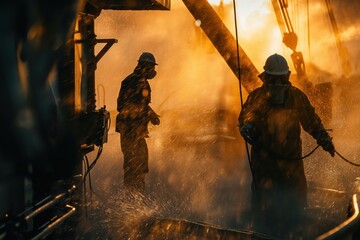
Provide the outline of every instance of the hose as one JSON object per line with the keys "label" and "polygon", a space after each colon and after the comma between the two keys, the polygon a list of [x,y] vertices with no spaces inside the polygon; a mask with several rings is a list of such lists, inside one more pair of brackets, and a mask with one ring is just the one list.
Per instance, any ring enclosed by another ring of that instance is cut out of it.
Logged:
{"label": "hose", "polygon": [[[236,41],[237,62],[238,72],[239,88],[240,94],[240,98],[241,108],[243,108],[243,101],[242,86],[241,79],[240,60],[239,48],[238,39],[238,30],[237,23],[236,4],[236,0],[233,0],[234,18],[235,27]],[[254,178],[253,168],[252,167],[251,160],[248,143],[245,140],[246,151],[249,164],[252,176]]]}
{"label": "hose", "polygon": [[360,164],[355,163],[349,160],[342,156],[339,152],[335,150],[335,153],[342,159],[346,162],[354,166],[355,166],[359,167],[360,165]]}
{"label": "hose", "polygon": [[[312,151],[305,155],[299,158],[286,158],[273,154],[272,155],[278,158],[284,159],[287,160],[302,160],[308,157],[314,153],[320,146],[321,145],[317,145]],[[360,164],[356,163],[353,162],[349,160],[343,156],[337,151],[335,149],[335,152],[341,159],[350,164],[354,166],[359,167],[360,165]]]}

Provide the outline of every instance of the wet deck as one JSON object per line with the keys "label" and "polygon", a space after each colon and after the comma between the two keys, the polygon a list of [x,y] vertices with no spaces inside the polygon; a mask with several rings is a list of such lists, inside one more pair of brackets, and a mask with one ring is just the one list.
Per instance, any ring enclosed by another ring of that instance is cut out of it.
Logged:
{"label": "wet deck", "polygon": [[[261,226],[254,223],[253,216],[250,211],[250,191],[251,173],[249,169],[243,141],[237,137],[221,135],[183,136],[177,139],[165,138],[161,127],[151,129],[151,137],[147,140],[149,149],[149,166],[150,170],[146,182],[147,186],[146,196],[134,194],[125,191],[122,181],[122,156],[119,146],[119,134],[109,131],[109,141],[104,146],[103,152],[97,164],[91,172],[91,181],[94,192],[90,195],[90,188],[87,189],[87,207],[80,210],[79,217],[70,223],[61,230],[62,234],[70,234],[76,239],[200,239],[244,239],[268,239],[268,235],[275,239],[313,239],[336,225],[346,218],[346,211],[348,198],[346,194],[326,192],[313,182],[309,181],[309,209],[306,224],[297,227],[297,232],[291,233],[274,230],[275,224],[271,226]],[[87,155],[90,161],[95,158],[96,151]],[[287,228],[285,223],[279,223],[283,229]]]}

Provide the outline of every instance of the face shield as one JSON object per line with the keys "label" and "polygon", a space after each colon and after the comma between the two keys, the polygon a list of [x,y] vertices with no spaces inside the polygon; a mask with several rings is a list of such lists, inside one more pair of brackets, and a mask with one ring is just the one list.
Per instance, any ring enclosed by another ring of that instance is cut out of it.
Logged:
{"label": "face shield", "polygon": [[157,72],[155,70],[155,66],[149,68],[147,68],[145,74],[145,78],[148,79],[152,79],[156,76]]}
{"label": "face shield", "polygon": [[267,95],[269,99],[269,101],[273,104],[279,105],[284,103],[288,92],[288,90],[291,85],[289,81],[288,80],[288,75],[267,75],[266,78],[266,87]]}
{"label": "face shield", "polygon": [[152,79],[156,76],[157,72],[155,70],[155,64],[146,62],[139,62],[134,71],[137,74],[147,79]]}

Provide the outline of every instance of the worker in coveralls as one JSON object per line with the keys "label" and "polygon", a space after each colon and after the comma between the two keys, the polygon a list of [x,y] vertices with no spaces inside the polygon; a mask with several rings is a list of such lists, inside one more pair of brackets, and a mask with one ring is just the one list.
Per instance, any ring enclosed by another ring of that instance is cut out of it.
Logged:
{"label": "worker in coveralls", "polygon": [[251,152],[251,168],[253,175],[252,190],[253,206],[257,210],[274,210],[268,214],[288,214],[303,210],[307,205],[307,183],[304,171],[302,156],[301,127],[313,137],[322,148],[333,156],[335,151],[332,139],[324,128],[320,118],[316,113],[307,96],[299,89],[291,85],[289,80],[290,72],[286,59],[282,55],[274,54],[267,58],[264,68],[264,72],[258,76],[264,84],[250,93],[239,115],[239,125],[240,133],[247,142],[252,145]]}
{"label": "worker in coveralls", "polygon": [[159,125],[160,121],[159,117],[152,109],[149,105],[151,101],[151,89],[147,79],[152,79],[156,76],[155,65],[157,65],[154,55],[148,52],[143,52],[139,58],[138,63],[133,72],[123,80],[117,100],[117,111],[119,112],[116,118],[116,131],[120,133],[120,143],[124,158],[124,185],[131,190],[135,190],[141,193],[145,193],[145,177],[149,170],[148,165],[148,150],[145,138],[148,138],[148,123],[150,122],[155,125]]}

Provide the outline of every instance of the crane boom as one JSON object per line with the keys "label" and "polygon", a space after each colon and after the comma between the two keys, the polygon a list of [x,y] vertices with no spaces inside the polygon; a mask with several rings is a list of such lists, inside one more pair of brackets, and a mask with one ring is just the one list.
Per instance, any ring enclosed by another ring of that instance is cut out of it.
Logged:
{"label": "crane boom", "polygon": [[286,1],[284,0],[272,0],[272,3],[276,17],[278,24],[283,35],[283,43],[288,47],[295,52],[296,52],[297,42],[298,42],[298,38],[295,32],[294,31],[289,14],[287,10],[288,5]]}
{"label": "crane boom", "polygon": [[[248,56],[238,43],[229,30],[208,2],[207,0],[182,0],[185,5],[194,18],[201,21],[201,27],[204,32],[239,80],[242,79],[241,82],[247,92],[249,93],[262,84],[258,77],[259,72],[258,71]],[[240,68],[241,76],[238,75],[239,71],[237,59],[238,53],[240,56]],[[237,52],[236,45],[239,45],[239,52]]]}
{"label": "crane boom", "polygon": [[305,70],[305,66],[302,53],[296,50],[298,41],[298,37],[294,31],[289,14],[287,10],[288,5],[286,0],[272,0],[272,3],[277,20],[278,24],[283,35],[283,43],[294,52],[291,55],[292,60],[299,79],[303,82],[305,81],[306,85],[311,85],[307,80],[307,78]]}
{"label": "crane boom", "polygon": [[289,14],[287,9],[288,5],[286,0],[271,0],[277,20],[278,24],[283,35],[283,43],[294,52],[291,55],[292,62],[293,62],[299,84],[304,91],[309,97],[313,103],[319,113],[323,117],[324,122],[331,119],[332,115],[332,109],[330,100],[332,93],[331,83],[324,83],[315,85],[309,80],[305,70],[305,65],[302,53],[296,49],[298,41],[298,37],[294,31]]}
{"label": "crane boom", "polygon": [[328,14],[331,24],[336,40],[336,44],[342,63],[342,67],[344,74],[346,77],[350,74],[351,70],[351,66],[349,60],[349,55],[347,50],[342,41],[341,37],[335,17],[330,0],[325,0],[326,5]]}

